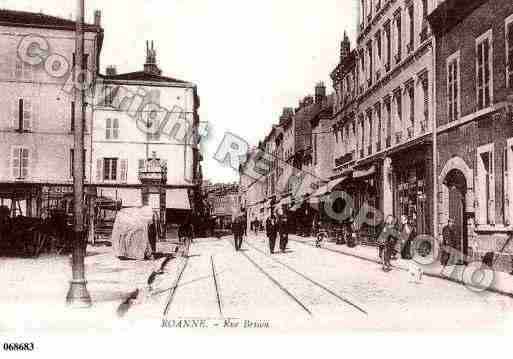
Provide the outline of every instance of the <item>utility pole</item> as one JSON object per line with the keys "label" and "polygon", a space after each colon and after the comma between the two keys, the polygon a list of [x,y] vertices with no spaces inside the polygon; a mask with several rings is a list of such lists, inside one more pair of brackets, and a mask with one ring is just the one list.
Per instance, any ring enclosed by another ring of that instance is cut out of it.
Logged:
{"label": "utility pole", "polygon": [[86,251],[86,247],[84,221],[84,167],[85,163],[84,152],[84,141],[85,105],[85,92],[84,83],[87,77],[83,74],[84,46],[84,0],[77,0],[76,33],[76,42],[74,76],[74,81],[75,85],[74,92],[76,119],[74,126],[74,159],[73,172],[74,194],[74,222],[73,241],[72,264],[72,278],[67,296],[67,304],[76,308],[86,308],[91,306],[91,299],[87,289],[87,282],[85,279],[85,266],[84,262]]}

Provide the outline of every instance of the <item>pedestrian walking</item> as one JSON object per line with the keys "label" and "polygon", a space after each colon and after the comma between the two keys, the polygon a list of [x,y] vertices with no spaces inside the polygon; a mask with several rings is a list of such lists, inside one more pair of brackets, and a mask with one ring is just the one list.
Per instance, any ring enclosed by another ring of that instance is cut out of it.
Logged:
{"label": "pedestrian walking", "polygon": [[402,242],[401,249],[401,258],[406,260],[412,259],[411,249],[411,245],[415,234],[413,228],[410,224],[407,216],[402,214],[401,219],[401,238]]}
{"label": "pedestrian walking", "polygon": [[281,252],[285,252],[288,242],[288,221],[286,216],[282,214],[282,215],[279,216],[278,224],[278,228],[280,237],[280,248]]}
{"label": "pedestrian walking", "polygon": [[453,242],[457,239],[457,234],[455,224],[455,219],[449,218],[447,225],[443,227],[442,232],[442,247],[440,259],[442,266],[446,267],[449,262],[450,258],[450,252],[447,247],[452,247]]}
{"label": "pedestrian walking", "polygon": [[274,252],[275,246],[278,230],[278,225],[277,220],[274,214],[270,214],[272,215],[266,220],[266,234],[268,238],[270,250],[270,253],[273,254]]}
{"label": "pedestrian walking", "polygon": [[391,271],[391,260],[395,245],[396,241],[396,219],[392,215],[388,215],[385,222],[382,232],[378,238],[379,252],[379,256],[382,263],[382,269],[385,271]]}
{"label": "pedestrian walking", "polygon": [[159,233],[158,228],[159,228],[155,214],[153,214],[152,221],[148,226],[148,238],[150,245],[153,259],[154,258],[155,258],[156,253],[156,249],[157,237]]}
{"label": "pedestrian walking", "polygon": [[234,219],[232,226],[232,230],[234,237],[234,242],[235,250],[238,251],[241,249],[242,242],[244,233],[244,228],[243,221],[241,217],[238,217]]}

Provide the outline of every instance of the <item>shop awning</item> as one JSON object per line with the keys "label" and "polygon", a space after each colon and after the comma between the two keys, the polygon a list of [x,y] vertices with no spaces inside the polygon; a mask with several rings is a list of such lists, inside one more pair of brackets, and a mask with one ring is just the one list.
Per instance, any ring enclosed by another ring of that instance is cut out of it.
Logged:
{"label": "shop awning", "polygon": [[365,169],[359,170],[354,170],[353,174],[353,178],[362,178],[370,176],[376,173],[376,166],[374,165],[371,166]]}
{"label": "shop awning", "polygon": [[166,209],[170,209],[191,210],[191,207],[187,189],[166,189]]}
{"label": "shop awning", "polygon": [[122,202],[122,206],[125,207],[137,207],[142,206],[142,203],[141,190],[139,189],[123,188],[119,188],[118,190],[117,188],[117,197],[119,201],[119,198]]}

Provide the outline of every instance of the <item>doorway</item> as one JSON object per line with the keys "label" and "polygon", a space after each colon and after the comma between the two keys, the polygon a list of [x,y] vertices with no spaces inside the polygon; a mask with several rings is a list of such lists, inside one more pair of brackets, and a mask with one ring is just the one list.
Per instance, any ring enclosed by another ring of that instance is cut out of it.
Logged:
{"label": "doorway", "polygon": [[467,216],[465,209],[466,207],[467,183],[464,175],[460,170],[454,169],[447,174],[445,181],[445,183],[449,190],[449,218],[454,219],[456,228],[456,236],[455,245],[457,242],[456,249],[463,254],[465,258],[468,256],[468,239]]}

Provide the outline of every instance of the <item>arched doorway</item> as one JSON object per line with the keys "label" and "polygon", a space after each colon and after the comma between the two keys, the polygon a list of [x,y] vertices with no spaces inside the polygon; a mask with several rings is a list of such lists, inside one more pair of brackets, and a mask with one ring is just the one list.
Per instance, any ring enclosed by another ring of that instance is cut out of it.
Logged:
{"label": "arched doorway", "polygon": [[455,220],[456,232],[457,237],[454,242],[457,246],[455,249],[459,250],[466,258],[468,255],[468,240],[467,217],[466,209],[467,183],[464,175],[459,169],[452,169],[447,175],[444,182],[449,191],[448,211],[449,217]]}

